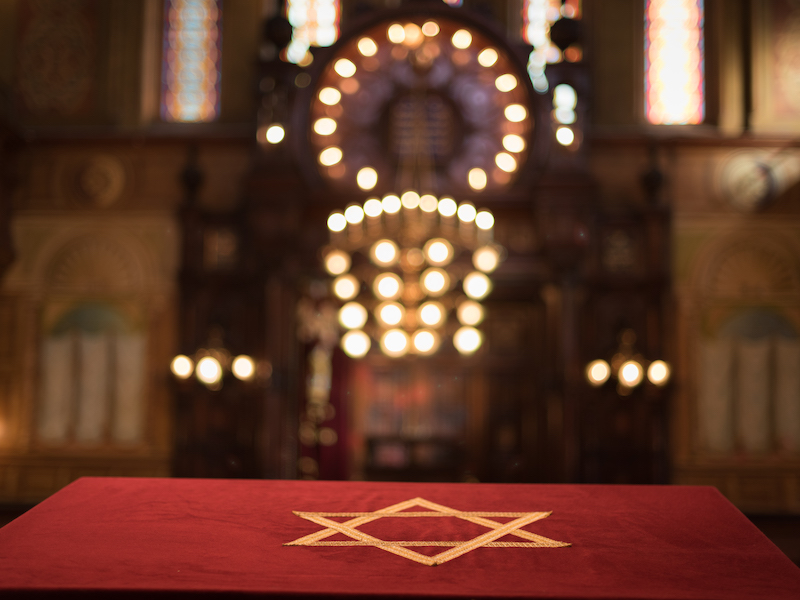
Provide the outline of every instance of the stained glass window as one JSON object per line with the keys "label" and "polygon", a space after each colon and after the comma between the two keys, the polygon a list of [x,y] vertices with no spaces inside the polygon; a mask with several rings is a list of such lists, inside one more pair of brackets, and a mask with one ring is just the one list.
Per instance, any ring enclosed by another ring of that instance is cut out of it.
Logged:
{"label": "stained glass window", "polygon": [[697,124],[703,121],[705,114],[704,65],[704,39],[703,34],[704,12],[703,0],[645,0],[645,114],[648,121],[654,124]]}
{"label": "stained glass window", "polygon": [[583,56],[580,48],[574,45],[569,47],[563,52],[550,41],[550,28],[552,24],[562,18],[579,19],[581,15],[581,0],[523,0],[522,5],[522,39],[534,48],[529,57],[528,64],[528,71],[534,88],[537,92],[544,93],[550,88],[545,72],[546,65],[560,62],[565,59],[570,62],[579,62]]}
{"label": "stained glass window", "polygon": [[219,117],[221,68],[221,16],[222,0],[165,0],[165,23],[163,44],[161,114],[163,120],[175,122],[203,122],[212,121]]}
{"label": "stained glass window", "polygon": [[286,61],[302,65],[310,63],[310,56],[308,51],[311,46],[324,47],[331,46],[339,37],[339,22],[341,11],[339,0],[286,0],[286,16],[293,28],[292,40],[286,50]]}

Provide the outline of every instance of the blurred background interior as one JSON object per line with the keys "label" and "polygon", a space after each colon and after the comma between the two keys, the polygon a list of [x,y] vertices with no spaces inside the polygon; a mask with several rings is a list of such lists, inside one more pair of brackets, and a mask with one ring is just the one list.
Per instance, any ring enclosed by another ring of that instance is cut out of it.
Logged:
{"label": "blurred background interior", "polygon": [[795,560],[800,560],[800,3],[795,0],[407,0],[0,0],[0,508],[5,522],[82,475],[714,485]]}

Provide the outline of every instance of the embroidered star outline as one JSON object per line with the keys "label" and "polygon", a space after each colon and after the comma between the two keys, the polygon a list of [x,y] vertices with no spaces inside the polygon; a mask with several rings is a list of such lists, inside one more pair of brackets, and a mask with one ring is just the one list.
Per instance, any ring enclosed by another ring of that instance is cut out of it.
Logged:
{"label": "embroidered star outline", "polygon": [[[373,546],[402,557],[429,566],[440,565],[478,548],[485,547],[551,548],[572,546],[571,544],[550,539],[520,528],[549,516],[552,512],[468,512],[456,510],[418,497],[372,512],[314,512],[292,511],[295,515],[326,528],[283,545],[288,546]],[[467,541],[384,541],[358,530],[361,525],[386,517],[455,517],[487,527],[489,531]],[[433,556],[427,556],[408,548],[414,546],[442,546],[451,548]],[[353,541],[322,541],[338,533],[350,537]],[[495,541],[507,535],[512,535],[527,541],[519,542],[501,542]],[[422,512],[413,512],[405,510],[413,507],[421,507],[429,510]],[[338,522],[330,519],[338,517],[353,517],[345,522]],[[514,519],[505,523],[498,522],[488,517]]]}

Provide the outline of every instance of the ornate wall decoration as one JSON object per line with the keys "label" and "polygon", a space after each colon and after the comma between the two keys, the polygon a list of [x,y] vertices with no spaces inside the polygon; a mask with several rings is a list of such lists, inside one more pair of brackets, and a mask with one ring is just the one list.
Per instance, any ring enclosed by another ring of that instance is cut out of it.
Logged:
{"label": "ornate wall decoration", "polygon": [[110,155],[94,155],[86,160],[79,169],[77,175],[77,185],[79,194],[92,205],[99,208],[111,206],[119,200],[126,186],[126,175],[125,168],[119,159]]}
{"label": "ornate wall decoration", "polygon": [[45,279],[48,285],[53,288],[87,292],[130,291],[139,290],[144,279],[139,266],[122,246],[102,237],[87,236],[70,242],[53,260],[46,270]]}
{"label": "ornate wall decoration", "polygon": [[37,115],[56,113],[63,115],[75,115],[87,112],[89,99],[95,83],[96,63],[96,3],[91,0],[37,0],[27,3],[22,3],[21,26],[17,68],[18,90],[23,106],[31,113]]}
{"label": "ornate wall decoration", "polygon": [[709,271],[709,276],[706,280],[708,294],[719,297],[735,297],[773,294],[800,291],[800,272],[796,263],[786,251],[773,243],[762,240],[752,240],[728,248],[724,253],[720,253]]}

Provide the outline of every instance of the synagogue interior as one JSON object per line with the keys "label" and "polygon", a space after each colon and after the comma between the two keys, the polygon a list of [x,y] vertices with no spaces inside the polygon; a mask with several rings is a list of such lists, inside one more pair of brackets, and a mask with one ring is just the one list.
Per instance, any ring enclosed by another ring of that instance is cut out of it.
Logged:
{"label": "synagogue interior", "polygon": [[800,564],[800,2],[783,0],[0,0],[0,523],[5,523],[82,476],[523,483],[669,484],[714,486]]}

